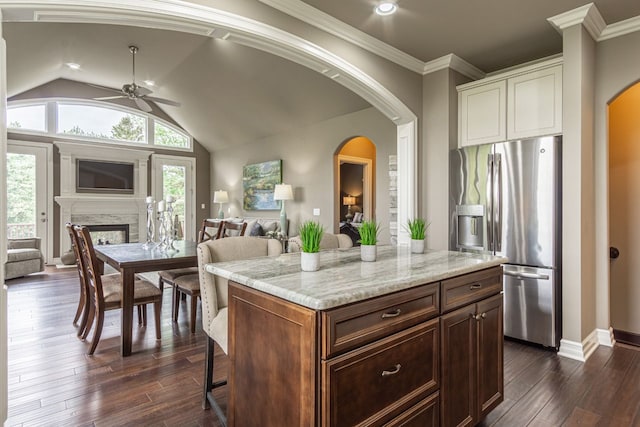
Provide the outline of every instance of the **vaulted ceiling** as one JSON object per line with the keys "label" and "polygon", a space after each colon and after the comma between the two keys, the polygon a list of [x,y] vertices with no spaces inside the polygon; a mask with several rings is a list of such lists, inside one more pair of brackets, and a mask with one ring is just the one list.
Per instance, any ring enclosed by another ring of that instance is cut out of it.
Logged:
{"label": "vaulted ceiling", "polygon": [[[181,102],[181,107],[161,106],[163,110],[211,151],[235,144],[242,144],[369,107],[367,102],[341,85],[318,73],[279,57],[225,40],[173,31],[113,25],[75,24],[29,22],[5,22],[3,26],[4,37],[7,42],[7,68],[8,92],[10,97],[59,78],[116,88],[131,82],[131,57],[127,47],[132,44],[139,47],[136,65],[136,81],[154,80],[153,95]],[[426,63],[452,52],[486,73],[561,52],[562,38],[546,19],[583,5],[584,0],[537,0],[533,1],[491,0],[471,2],[459,0],[397,0],[399,12],[385,18],[373,14],[376,0],[222,0],[201,3],[232,4],[237,8],[263,8],[267,5],[288,13],[301,10],[349,29],[356,44],[359,38],[374,38],[379,45],[395,48],[419,63]],[[595,2],[607,25],[640,15],[640,0],[599,0]],[[63,64],[77,62],[82,68],[74,72]]]}

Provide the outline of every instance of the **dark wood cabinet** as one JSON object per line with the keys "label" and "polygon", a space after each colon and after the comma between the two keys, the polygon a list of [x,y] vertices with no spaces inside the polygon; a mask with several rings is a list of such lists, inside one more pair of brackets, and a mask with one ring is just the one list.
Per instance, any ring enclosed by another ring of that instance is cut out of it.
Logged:
{"label": "dark wood cabinet", "polygon": [[229,353],[230,359],[228,407],[227,414],[229,426],[257,427],[316,426],[317,386],[316,379],[317,365],[317,312],[229,281]]}
{"label": "dark wood cabinet", "polygon": [[357,426],[412,427],[474,425],[503,400],[503,357],[502,268],[495,267],[445,280],[426,284],[327,310],[313,310],[230,281],[229,286],[229,352],[230,360],[228,415],[229,426]]}
{"label": "dark wood cabinet", "polygon": [[441,416],[442,426],[472,426],[478,423],[503,400],[503,294],[497,294],[476,303],[472,303],[443,315],[441,319],[441,363],[442,367],[441,388]]}

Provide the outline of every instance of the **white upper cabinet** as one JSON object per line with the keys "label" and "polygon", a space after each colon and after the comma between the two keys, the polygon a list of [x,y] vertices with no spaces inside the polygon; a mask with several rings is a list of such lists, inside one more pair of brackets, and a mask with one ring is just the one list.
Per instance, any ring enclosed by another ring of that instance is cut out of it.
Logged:
{"label": "white upper cabinet", "polygon": [[562,133],[562,71],[561,58],[560,58],[495,75],[484,79],[458,86],[458,143],[460,147]]}
{"label": "white upper cabinet", "polygon": [[507,136],[508,140],[547,135],[558,134],[562,132],[562,65],[517,76],[507,80]]}
{"label": "white upper cabinet", "polygon": [[502,80],[462,91],[459,92],[459,145],[464,146],[482,144],[506,140],[506,81]]}

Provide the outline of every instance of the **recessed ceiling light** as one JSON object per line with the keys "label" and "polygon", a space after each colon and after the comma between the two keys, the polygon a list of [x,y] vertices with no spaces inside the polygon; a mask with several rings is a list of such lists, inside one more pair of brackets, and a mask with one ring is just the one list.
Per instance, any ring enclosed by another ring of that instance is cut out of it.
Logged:
{"label": "recessed ceiling light", "polygon": [[144,83],[149,86],[155,86],[155,82],[152,80],[144,80]]}
{"label": "recessed ceiling light", "polygon": [[397,10],[397,5],[393,2],[382,2],[376,6],[375,10],[376,14],[383,16],[390,15],[396,12]]}
{"label": "recessed ceiling light", "polygon": [[81,68],[80,64],[69,62],[70,63],[66,63],[66,66],[71,69],[74,70],[79,70]]}

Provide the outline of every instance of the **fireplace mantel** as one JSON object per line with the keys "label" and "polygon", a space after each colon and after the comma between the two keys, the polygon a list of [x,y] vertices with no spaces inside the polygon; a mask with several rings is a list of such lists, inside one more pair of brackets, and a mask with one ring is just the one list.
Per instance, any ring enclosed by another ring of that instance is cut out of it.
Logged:
{"label": "fireplace mantel", "polygon": [[[148,188],[148,164],[151,151],[117,147],[105,144],[100,145],[80,143],[54,142],[60,152],[60,195],[53,198],[60,207],[60,245],[61,255],[70,249],[70,242],[64,225],[68,222],[84,222],[92,225],[122,223],[128,223],[130,227],[130,238],[132,242],[140,240],[139,232],[146,230],[146,205],[145,200]],[[76,189],[76,159],[119,161],[134,162],[134,194],[77,193]]]}

